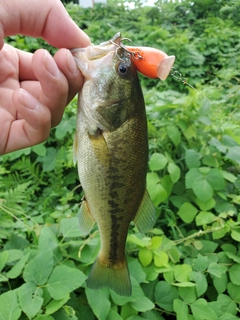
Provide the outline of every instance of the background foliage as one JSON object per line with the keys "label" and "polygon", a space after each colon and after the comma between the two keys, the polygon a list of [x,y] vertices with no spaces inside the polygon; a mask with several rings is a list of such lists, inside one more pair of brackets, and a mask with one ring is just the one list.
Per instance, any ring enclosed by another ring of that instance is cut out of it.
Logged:
{"label": "background foliage", "polygon": [[[216,319],[227,320],[239,319],[240,287],[240,221],[239,217],[240,199],[240,152],[239,71],[240,59],[239,2],[234,0],[204,0],[172,2],[158,0],[154,7],[141,7],[142,1],[132,1],[136,8],[131,10],[124,6],[124,1],[117,1],[107,6],[96,6],[92,9],[83,9],[73,4],[67,4],[67,10],[72,17],[89,35],[95,44],[111,38],[118,31],[138,45],[157,47],[176,57],[175,76],[162,83],[141,77],[149,123],[149,159],[148,188],[157,210],[158,218],[155,228],[146,235],[141,235],[133,225],[130,229],[126,247],[133,288],[133,297],[121,297],[106,288],[96,291],[85,288],[85,281],[99,248],[99,236],[96,229],[87,237],[82,237],[78,227],[78,210],[82,194],[76,170],[72,162],[72,144],[75,127],[76,99],[67,107],[62,121],[45,143],[0,157],[0,319],[65,320],[69,319],[132,320],[142,319],[157,320],[167,319],[190,320]],[[18,48],[32,52],[41,47],[46,47],[53,55],[56,50],[39,39],[12,35],[7,41]],[[192,89],[186,82],[197,89]]]}

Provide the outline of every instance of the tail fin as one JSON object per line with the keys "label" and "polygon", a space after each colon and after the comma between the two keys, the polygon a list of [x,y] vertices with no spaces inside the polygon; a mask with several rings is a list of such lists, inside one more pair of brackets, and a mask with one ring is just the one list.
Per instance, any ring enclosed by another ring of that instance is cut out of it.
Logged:
{"label": "tail fin", "polygon": [[102,287],[108,287],[113,290],[118,294],[122,296],[131,296],[132,292],[132,288],[129,273],[127,264],[126,259],[122,268],[118,268],[114,269],[113,267],[109,267],[104,265],[100,262],[98,256],[94,263],[91,271],[88,278],[87,282],[87,286],[92,289],[98,289]]}

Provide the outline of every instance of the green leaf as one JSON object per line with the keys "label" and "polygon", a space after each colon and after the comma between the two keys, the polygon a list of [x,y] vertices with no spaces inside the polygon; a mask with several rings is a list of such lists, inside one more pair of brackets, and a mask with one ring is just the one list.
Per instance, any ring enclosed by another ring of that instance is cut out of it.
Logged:
{"label": "green leaf", "polygon": [[196,285],[196,290],[198,298],[199,297],[206,292],[208,287],[208,283],[206,277],[204,273],[193,271],[190,276],[190,280],[195,281]]}
{"label": "green leaf", "polygon": [[240,164],[240,156],[239,158],[240,150],[240,146],[234,146],[230,148],[229,147],[227,154],[226,153],[226,158],[227,158],[237,163],[238,164]]}
{"label": "green leaf", "polygon": [[60,124],[56,127],[55,133],[56,139],[60,140],[64,138],[65,137],[67,133],[71,133],[75,130],[76,126],[76,120],[75,116],[69,117],[65,115],[62,120]]}
{"label": "green leaf", "polygon": [[19,302],[22,309],[27,315],[29,318],[33,318],[39,311],[40,310],[43,303],[43,298],[42,296],[43,290],[35,285],[36,284],[28,283],[24,283],[18,290],[18,292]]}
{"label": "green leaf", "polygon": [[190,307],[191,309],[195,320],[200,320],[204,319],[207,320],[217,320],[218,318],[216,314],[208,305],[206,300],[204,299],[199,299],[190,305]]}
{"label": "green leaf", "polygon": [[207,211],[213,208],[214,208],[214,207],[216,203],[214,199],[215,198],[212,198],[206,201],[201,201],[201,200],[197,198],[196,201],[196,203],[202,211]]}
{"label": "green leaf", "polygon": [[159,182],[158,184],[154,185],[148,185],[148,190],[151,198],[153,202],[156,207],[161,203],[166,200],[168,196],[167,192],[164,188]]}
{"label": "green leaf", "polygon": [[176,281],[181,282],[188,282],[189,280],[189,275],[190,275],[192,271],[192,267],[190,265],[186,264],[183,264],[179,265],[175,265],[173,268],[175,279]]}
{"label": "green leaf", "polygon": [[148,266],[152,261],[153,256],[152,251],[151,251],[147,249],[140,249],[138,255],[139,255],[139,259],[141,263],[143,266],[144,267]]}
{"label": "green leaf", "polygon": [[48,315],[41,315],[37,317],[33,320],[55,320],[52,316]]}
{"label": "green leaf", "polygon": [[7,292],[0,295],[0,320],[18,320],[21,314],[21,309],[18,303],[17,292],[17,290],[13,290],[12,292],[11,290]]}
{"label": "green leaf", "polygon": [[223,190],[225,187],[225,182],[222,173],[219,169],[211,169],[206,176],[206,179],[207,181],[213,189],[214,190]]}
{"label": "green leaf", "polygon": [[222,174],[224,179],[225,179],[232,183],[235,183],[237,179],[237,177],[231,173],[226,171],[221,171]]}
{"label": "green leaf", "polygon": [[214,262],[210,264],[209,265],[207,271],[211,274],[215,276],[220,278],[222,274],[226,272],[228,269],[227,267],[219,264],[215,262]]}
{"label": "green leaf", "polygon": [[64,299],[66,296],[68,294],[74,290],[81,286],[86,279],[87,278],[83,273],[83,272],[77,269],[69,267],[63,265],[63,266],[60,265],[55,267],[48,281],[48,290],[51,296],[56,300]]}
{"label": "green leaf", "polygon": [[230,296],[235,302],[240,303],[240,286],[238,285],[232,284],[234,283],[229,282],[227,285],[227,290]]}
{"label": "green leaf", "polygon": [[155,299],[157,304],[162,308],[168,311],[173,311],[173,303],[174,299],[178,298],[178,292],[176,288],[168,283],[164,281],[159,281],[156,286],[155,289]]}
{"label": "green leaf", "polygon": [[178,291],[179,293],[180,298],[185,302],[188,304],[193,303],[195,300],[196,302],[197,297],[196,292],[196,286],[194,287],[179,287]]}
{"label": "green leaf", "polygon": [[173,308],[177,315],[177,320],[186,320],[188,315],[188,305],[183,301],[179,299],[175,299],[173,302]]}
{"label": "green leaf", "polygon": [[180,144],[181,139],[181,135],[179,129],[175,126],[167,126],[167,132],[169,137],[172,141],[175,146],[178,146],[179,142]]}
{"label": "green leaf", "polygon": [[237,263],[237,264],[232,265],[229,270],[229,274],[231,282],[236,285],[240,285],[240,264]]}
{"label": "green leaf", "polygon": [[111,307],[111,304],[109,300],[109,290],[106,288],[102,288],[97,290],[93,290],[88,288],[86,288],[86,293],[88,302],[97,318],[100,320],[104,320],[106,319]]}
{"label": "green leaf", "polygon": [[51,148],[47,148],[47,153],[45,157],[44,158],[43,167],[43,171],[48,172],[49,172],[55,169],[56,165],[57,152],[55,148],[49,147]]}
{"label": "green leaf", "polygon": [[221,277],[217,277],[213,276],[213,282],[214,286],[218,293],[219,294],[224,292],[227,288],[228,281],[229,281],[227,273],[223,273],[222,272]]}
{"label": "green leaf", "polygon": [[23,269],[25,265],[28,260],[30,253],[27,254],[20,259],[12,268],[12,269],[8,271],[7,276],[8,278],[13,279],[17,278],[22,272]]}
{"label": "green leaf", "polygon": [[199,226],[209,224],[216,220],[218,218],[215,215],[210,212],[202,211],[196,216],[196,225]]}
{"label": "green leaf", "polygon": [[70,298],[69,294],[67,294],[63,299],[59,300],[51,300],[49,304],[46,307],[45,312],[47,315],[52,314],[61,308]]}
{"label": "green leaf", "polygon": [[167,253],[163,251],[155,251],[154,254],[154,262],[155,266],[160,267],[167,267],[168,265],[169,258],[168,257]]}
{"label": "green leaf", "polygon": [[71,217],[69,218],[65,218],[61,219],[60,224],[60,232],[65,238],[70,237],[78,237],[82,236],[82,234],[79,228],[79,218],[77,217]]}
{"label": "green leaf", "polygon": [[54,264],[55,264],[61,261],[62,260],[62,256],[61,252],[59,248],[59,243],[54,233],[50,227],[46,225],[42,228],[39,238],[38,243],[38,247],[41,253],[42,252],[49,250],[50,248],[53,254]]}
{"label": "green leaf", "polygon": [[201,201],[205,202],[211,199],[213,194],[213,189],[211,185],[208,182],[206,176],[208,175],[202,173],[196,168],[191,168],[188,173],[187,171],[186,178],[186,187],[188,188],[192,188],[195,194]]}
{"label": "green leaf", "polygon": [[187,149],[185,155],[185,160],[187,165],[189,169],[193,168],[197,168],[199,167],[201,163],[200,162],[201,156],[198,152],[193,149]]}
{"label": "green leaf", "polygon": [[0,252],[0,272],[2,271],[4,267],[8,260],[9,255],[8,251],[2,251],[4,252]]}
{"label": "green leaf", "polygon": [[179,180],[181,173],[180,168],[176,165],[173,163],[171,162],[169,163],[167,168],[171,178],[172,182],[175,183]]}
{"label": "green leaf", "polygon": [[42,143],[31,147],[32,151],[34,152],[39,156],[40,156],[44,157],[46,155],[47,149],[44,144],[46,143]]}
{"label": "green leaf", "polygon": [[238,231],[234,229],[231,230],[231,235],[232,239],[234,239],[236,241],[240,242],[240,233],[239,229]]}
{"label": "green leaf", "polygon": [[177,213],[181,218],[184,222],[189,223],[193,221],[198,211],[191,203],[187,202],[185,202],[180,208]]}
{"label": "green leaf", "polygon": [[200,272],[202,272],[206,270],[208,265],[209,264],[208,259],[207,257],[200,254],[199,255],[198,253],[197,258],[193,259],[193,263],[192,264],[194,270]]}
{"label": "green leaf", "polygon": [[152,320],[164,320],[164,319],[160,314],[158,310],[152,310],[145,312],[141,314],[141,315],[143,319]]}
{"label": "green leaf", "polygon": [[221,306],[222,313],[228,313],[233,315],[237,315],[237,306],[235,302],[228,296],[225,294],[219,294],[218,298],[217,299],[219,302]]}
{"label": "green leaf", "polygon": [[48,251],[40,253],[35,257],[27,264],[23,273],[23,277],[25,281],[25,282],[29,282],[34,284],[37,285],[44,285],[47,281],[52,271],[53,267],[53,258],[52,253],[49,249]]}
{"label": "green leaf", "polygon": [[115,310],[111,309],[110,309],[109,313],[106,319],[107,320],[122,320],[122,318]]}
{"label": "green leaf", "polygon": [[131,302],[132,307],[136,310],[140,312],[143,312],[148,311],[154,308],[154,306],[155,306],[153,302],[146,297],[140,297],[140,298],[133,302]]}
{"label": "green leaf", "polygon": [[168,161],[166,157],[163,154],[159,153],[153,153],[149,161],[149,167],[151,171],[157,171],[163,169],[166,165]]}

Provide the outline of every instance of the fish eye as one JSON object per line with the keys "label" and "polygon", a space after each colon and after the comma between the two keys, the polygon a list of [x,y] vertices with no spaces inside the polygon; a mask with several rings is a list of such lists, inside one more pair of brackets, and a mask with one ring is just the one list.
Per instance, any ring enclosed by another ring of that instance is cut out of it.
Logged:
{"label": "fish eye", "polygon": [[117,68],[117,72],[120,77],[127,78],[129,75],[131,71],[130,65],[125,62],[122,62],[122,61],[118,64]]}

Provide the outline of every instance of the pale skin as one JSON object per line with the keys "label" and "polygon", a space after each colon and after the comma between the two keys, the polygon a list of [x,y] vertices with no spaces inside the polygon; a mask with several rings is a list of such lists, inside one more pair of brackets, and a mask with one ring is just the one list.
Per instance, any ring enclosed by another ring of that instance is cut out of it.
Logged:
{"label": "pale skin", "polygon": [[[76,66],[73,57],[68,49],[87,46],[91,43],[88,37],[70,18],[59,0],[0,0],[0,155],[41,143],[48,138],[51,128],[59,124],[66,106],[81,88],[83,83],[82,75]],[[4,36],[19,34],[42,38],[55,47],[60,48],[53,58],[45,49],[39,49],[33,54],[21,51],[4,43]]]}

